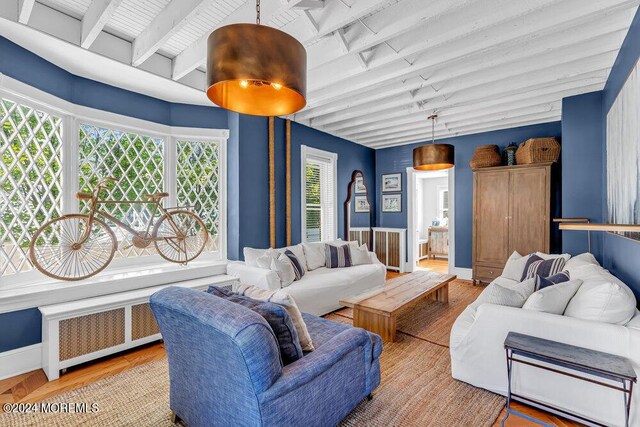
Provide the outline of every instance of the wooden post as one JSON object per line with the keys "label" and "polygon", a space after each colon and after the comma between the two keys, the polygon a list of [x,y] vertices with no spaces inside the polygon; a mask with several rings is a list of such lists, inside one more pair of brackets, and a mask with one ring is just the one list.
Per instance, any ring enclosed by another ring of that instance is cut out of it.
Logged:
{"label": "wooden post", "polygon": [[269,204],[270,208],[269,210],[270,232],[270,248],[276,248],[276,219],[275,186],[275,164],[274,117],[269,117],[268,125],[269,141]]}
{"label": "wooden post", "polygon": [[289,246],[291,245],[291,122],[288,118],[286,121],[286,245]]}

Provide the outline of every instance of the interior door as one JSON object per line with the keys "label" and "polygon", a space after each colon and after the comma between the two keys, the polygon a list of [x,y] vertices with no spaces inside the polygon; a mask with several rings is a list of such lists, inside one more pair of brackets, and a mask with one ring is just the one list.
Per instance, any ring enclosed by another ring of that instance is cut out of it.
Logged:
{"label": "interior door", "polygon": [[509,257],[508,209],[509,203],[509,171],[487,171],[476,173],[474,181],[475,189],[474,193],[475,213],[474,219],[475,245],[474,257],[476,262],[503,264]]}
{"label": "interior door", "polygon": [[550,212],[548,190],[548,170],[543,168],[530,168],[510,171],[510,206],[509,210],[510,224],[509,242],[511,251],[517,251],[521,254],[527,254],[538,251],[549,252],[549,218]]}

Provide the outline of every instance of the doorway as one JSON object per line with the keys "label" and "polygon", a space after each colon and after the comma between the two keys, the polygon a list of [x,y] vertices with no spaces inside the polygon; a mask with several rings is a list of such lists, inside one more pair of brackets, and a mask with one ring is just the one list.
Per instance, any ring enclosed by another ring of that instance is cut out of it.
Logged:
{"label": "doorway", "polygon": [[407,168],[408,184],[408,257],[407,271],[425,270],[443,273],[452,272],[454,268],[453,221],[454,217],[453,204],[453,169],[438,171],[417,171],[412,168]]}

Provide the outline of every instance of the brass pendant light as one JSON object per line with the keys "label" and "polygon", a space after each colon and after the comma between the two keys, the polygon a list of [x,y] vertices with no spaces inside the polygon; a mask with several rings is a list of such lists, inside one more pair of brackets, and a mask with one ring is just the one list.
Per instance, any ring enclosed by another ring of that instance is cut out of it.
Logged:
{"label": "brass pendant light", "polygon": [[413,169],[427,171],[448,169],[454,166],[454,146],[449,144],[435,144],[435,121],[438,116],[434,114],[428,117],[432,122],[432,143],[418,147],[413,150]]}
{"label": "brass pendant light", "polygon": [[256,0],[257,24],[233,24],[219,28],[212,32],[208,39],[207,56],[207,96],[216,105],[240,113],[262,116],[277,116],[291,114],[302,109],[306,104],[306,50],[300,42],[290,35],[272,27],[260,25],[260,0]]}

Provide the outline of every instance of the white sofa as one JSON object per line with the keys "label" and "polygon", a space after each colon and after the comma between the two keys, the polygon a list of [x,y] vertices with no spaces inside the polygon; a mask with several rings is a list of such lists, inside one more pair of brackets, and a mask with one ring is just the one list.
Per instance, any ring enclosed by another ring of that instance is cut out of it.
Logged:
{"label": "white sofa", "polygon": [[[582,286],[600,281],[610,281],[620,286],[618,296],[628,295],[629,301],[620,300],[618,310],[614,315],[619,319],[618,324],[535,311],[514,307],[490,304],[471,305],[458,317],[451,330],[450,347],[452,376],[459,380],[503,395],[507,394],[507,380],[506,357],[503,344],[508,332],[512,331],[623,356],[630,360],[636,372],[640,374],[640,314],[635,307],[636,301],[630,289],[620,281],[598,265],[575,268],[570,271],[571,279],[583,280]],[[514,364],[512,387],[515,393],[583,415],[607,425],[624,426],[624,412],[622,392],[521,364]],[[630,426],[640,426],[640,395],[637,391],[633,394]],[[495,280],[507,286],[513,286],[516,282],[503,276]],[[576,265],[595,262],[594,258],[584,254],[581,261],[572,263]],[[595,303],[588,309],[596,307]]]}
{"label": "white sofa", "polygon": [[386,272],[386,267],[377,258],[374,252],[369,252],[371,264],[366,264],[343,268],[332,268],[320,267],[312,270],[308,269],[302,278],[283,288],[278,274],[272,270],[248,265],[244,262],[230,262],[227,267],[227,273],[239,279],[241,283],[248,284],[265,289],[274,290],[280,289],[292,296],[301,311],[312,314],[321,315],[334,311],[342,307],[338,302],[342,299],[384,287]]}

